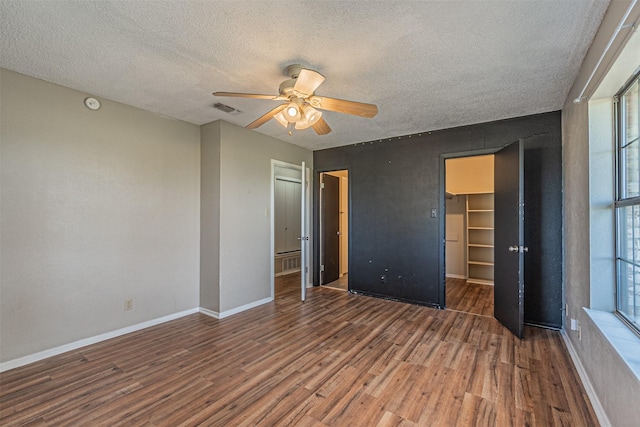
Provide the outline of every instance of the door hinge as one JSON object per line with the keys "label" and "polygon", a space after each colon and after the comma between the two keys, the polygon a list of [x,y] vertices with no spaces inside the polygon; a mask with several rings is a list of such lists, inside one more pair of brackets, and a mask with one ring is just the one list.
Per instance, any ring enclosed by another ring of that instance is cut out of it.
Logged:
{"label": "door hinge", "polygon": [[323,272],[325,271],[325,267],[324,264],[320,266],[320,271]]}
{"label": "door hinge", "polygon": [[321,189],[324,189],[325,188],[325,184],[323,183],[321,183],[320,186]]}

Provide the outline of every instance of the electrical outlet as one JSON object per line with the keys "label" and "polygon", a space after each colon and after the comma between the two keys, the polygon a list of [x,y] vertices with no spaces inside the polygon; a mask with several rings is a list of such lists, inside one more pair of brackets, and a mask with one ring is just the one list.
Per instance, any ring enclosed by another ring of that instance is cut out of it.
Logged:
{"label": "electrical outlet", "polygon": [[582,335],[581,332],[581,325],[579,321],[578,323],[578,337],[581,342]]}
{"label": "electrical outlet", "polygon": [[570,321],[570,329],[577,332],[579,340],[581,340],[581,325],[579,320],[577,319],[571,318]]}
{"label": "electrical outlet", "polygon": [[578,323],[577,319],[571,318],[570,321],[570,329],[573,331],[577,331],[578,329]]}
{"label": "electrical outlet", "polygon": [[125,299],[124,304],[124,310],[127,311],[132,310],[133,308],[133,299],[131,298],[127,298],[129,299]]}

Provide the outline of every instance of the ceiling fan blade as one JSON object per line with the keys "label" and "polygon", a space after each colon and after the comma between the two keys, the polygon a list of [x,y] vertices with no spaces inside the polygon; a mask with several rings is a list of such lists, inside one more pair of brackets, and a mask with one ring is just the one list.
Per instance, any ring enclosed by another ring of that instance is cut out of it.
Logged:
{"label": "ceiling fan blade", "polygon": [[376,105],[333,98],[313,96],[309,99],[309,103],[314,107],[337,112],[355,115],[367,118],[373,118],[378,113],[378,109]]}
{"label": "ceiling fan blade", "polygon": [[254,98],[259,99],[263,99],[276,100],[283,99],[281,96],[277,95],[252,94],[245,93],[223,92],[214,92],[213,94],[214,96],[235,97]]}
{"label": "ceiling fan blade", "polygon": [[287,104],[281,104],[264,115],[257,119],[253,122],[246,126],[246,128],[250,129],[254,129],[260,126],[265,123],[269,120],[274,116],[285,108]]}
{"label": "ceiling fan blade", "polygon": [[325,135],[331,132],[331,129],[323,118],[320,118],[312,127],[317,134],[320,135]]}
{"label": "ceiling fan blade", "polygon": [[315,91],[325,79],[323,75],[315,71],[303,68],[300,71],[295,84],[293,88],[294,91],[307,96],[312,95]]}

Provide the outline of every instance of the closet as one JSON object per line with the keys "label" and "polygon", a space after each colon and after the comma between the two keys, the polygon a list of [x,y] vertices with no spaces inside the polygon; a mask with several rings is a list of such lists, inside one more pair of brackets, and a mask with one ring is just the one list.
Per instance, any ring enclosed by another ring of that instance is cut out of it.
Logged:
{"label": "closet", "polygon": [[446,159],[446,190],[447,194],[446,229],[446,277],[466,279],[467,283],[493,285],[494,271],[494,230],[493,155]]}

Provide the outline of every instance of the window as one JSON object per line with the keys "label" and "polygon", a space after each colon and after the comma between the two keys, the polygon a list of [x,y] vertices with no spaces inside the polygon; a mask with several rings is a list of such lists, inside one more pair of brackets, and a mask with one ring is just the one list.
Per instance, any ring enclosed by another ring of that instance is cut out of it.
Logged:
{"label": "window", "polygon": [[617,185],[615,206],[617,227],[616,236],[617,253],[616,258],[617,280],[617,311],[630,325],[640,332],[640,99],[639,95],[640,81],[640,74],[636,74],[634,78],[621,90],[617,98],[616,109],[617,135]]}

